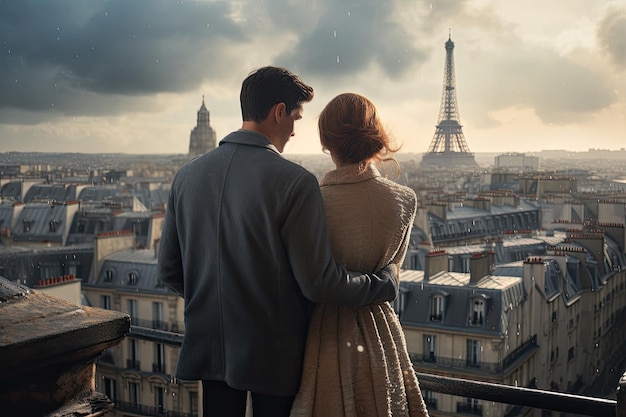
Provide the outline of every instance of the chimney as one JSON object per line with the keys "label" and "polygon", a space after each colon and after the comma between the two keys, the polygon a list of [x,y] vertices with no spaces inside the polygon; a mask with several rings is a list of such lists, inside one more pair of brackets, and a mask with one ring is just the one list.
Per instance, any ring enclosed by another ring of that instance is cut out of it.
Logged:
{"label": "chimney", "polygon": [[626,240],[625,225],[622,223],[598,223],[597,226],[601,228],[605,231],[606,235],[610,236],[616,242],[623,253],[626,253],[626,245],[625,247]]}
{"label": "chimney", "polygon": [[568,238],[573,242],[580,244],[590,252],[597,261],[601,272],[603,275],[611,271],[605,271],[604,246],[604,231],[601,229],[586,228],[586,230],[579,231],[571,230],[566,230]]}
{"label": "chimney", "polygon": [[94,240],[94,263],[93,273],[94,279],[97,279],[104,261],[107,256],[125,249],[135,247],[135,237],[133,232],[129,230],[123,230],[121,231],[112,231],[99,233]]}
{"label": "chimney", "polygon": [[486,276],[490,276],[492,271],[492,267],[494,264],[494,252],[490,251],[490,252],[475,253],[470,260],[470,283],[476,284],[481,279]]}
{"label": "chimney", "polygon": [[434,202],[426,204],[426,207],[427,211],[438,217],[442,220],[445,221],[447,220],[447,216],[448,206],[446,203],[441,203]]}
{"label": "chimney", "polygon": [[428,281],[430,277],[431,277],[442,271],[448,271],[448,258],[447,254],[445,250],[437,250],[435,251],[430,251],[427,255],[425,260],[424,281]]}

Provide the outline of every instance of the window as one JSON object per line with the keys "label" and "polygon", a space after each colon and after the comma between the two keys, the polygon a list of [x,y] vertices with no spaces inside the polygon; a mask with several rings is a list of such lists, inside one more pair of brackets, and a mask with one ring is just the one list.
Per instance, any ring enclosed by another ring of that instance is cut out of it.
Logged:
{"label": "window", "polygon": [[165,374],[166,373],[165,368],[165,348],[163,344],[159,343],[154,343],[154,357],[153,372]]}
{"label": "window", "polygon": [[465,273],[469,273],[470,269],[470,258],[467,257],[463,257],[462,260],[462,272]]}
{"label": "window", "polygon": [[198,413],[198,392],[196,391],[190,391],[189,394],[189,412],[193,414]]}
{"label": "window", "polygon": [[467,367],[480,367],[480,353],[481,349],[480,345],[480,341],[468,339],[467,342]]}
{"label": "window", "polygon": [[112,400],[115,401],[117,397],[116,381],[113,379],[107,378],[105,377],[103,381],[104,388],[104,392],[107,397]]}
{"label": "window", "polygon": [[139,341],[131,338],[132,339],[128,339],[129,347],[129,357],[127,361],[127,369],[140,370],[139,345]]}
{"label": "window", "polygon": [[153,324],[152,328],[162,330],[167,330],[166,324],[164,320],[164,310],[162,302],[152,302],[153,310]]}
{"label": "window", "polygon": [[470,322],[473,325],[482,325],[484,321],[485,304],[483,299],[474,299],[472,305],[472,310]]}
{"label": "window", "polygon": [[404,290],[405,289],[400,288],[398,295],[394,301],[392,302],[394,310],[398,317],[401,317],[404,311],[406,306],[406,302],[408,295],[408,291]]}
{"label": "window", "polygon": [[138,273],[133,271],[128,274],[128,285],[136,285],[137,283],[138,277]]}
{"label": "window", "polygon": [[80,264],[77,262],[70,262],[66,264],[66,274],[72,275],[76,277],[80,276],[79,271]]}
{"label": "window", "polygon": [[436,362],[436,335],[424,335],[424,350],[423,348],[424,355],[423,357],[424,361],[432,362]]}
{"label": "window", "polygon": [[127,314],[130,316],[132,324],[136,325],[138,320],[137,311],[137,300],[135,299],[128,299],[127,302]]}
{"label": "window", "polygon": [[431,321],[443,321],[444,303],[444,297],[441,295],[434,295],[431,300]]}
{"label": "window", "polygon": [[28,220],[24,220],[23,223],[23,232],[26,233],[31,232],[32,222]]}
{"label": "window", "polygon": [[111,309],[111,297],[108,295],[102,295],[101,298],[101,308],[109,310]]}
{"label": "window", "polygon": [[114,275],[114,270],[110,269],[106,269],[104,275],[104,281],[107,282],[112,282]]}
{"label": "window", "polygon": [[57,270],[57,266],[55,264],[49,263],[42,263],[40,266],[40,279],[45,280],[43,279],[50,278],[54,278],[60,275]]}
{"label": "window", "polygon": [[134,405],[135,405],[139,404],[140,400],[140,389],[139,383],[135,382],[130,382],[128,383],[129,395],[129,402]]}
{"label": "window", "polygon": [[51,219],[49,222],[49,229],[51,233],[56,233],[57,227],[57,222],[55,219]]}
{"label": "window", "polygon": [[159,386],[158,386],[154,388],[155,396],[155,404],[157,411],[158,415],[162,415],[165,414],[166,409],[165,405],[165,401],[164,388]]}
{"label": "window", "polygon": [[437,408],[437,400],[434,395],[432,391],[426,390],[422,390],[422,395],[425,403],[428,409],[432,410],[436,410]]}
{"label": "window", "polygon": [[457,403],[457,413],[477,415],[482,417],[482,407],[478,400],[473,398],[465,398],[465,400]]}

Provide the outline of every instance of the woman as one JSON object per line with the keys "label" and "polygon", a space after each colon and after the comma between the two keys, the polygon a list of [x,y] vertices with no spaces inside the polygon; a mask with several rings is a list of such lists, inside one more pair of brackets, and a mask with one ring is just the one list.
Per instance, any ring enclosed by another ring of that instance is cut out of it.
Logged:
{"label": "woman", "polygon": [[[324,150],[329,152],[336,168],[324,177],[321,184],[332,250],[337,262],[345,264],[352,271],[376,271],[390,263],[401,267],[406,253],[416,209],[416,196],[413,191],[381,176],[373,162],[383,160],[386,154],[393,151],[390,141],[376,113],[375,105],[359,94],[344,93],[331,100],[321,112],[318,124],[321,143]],[[315,307],[309,330],[301,386],[292,408],[291,417],[310,416],[364,416],[369,417],[394,416],[424,416],[428,415],[407,350],[404,335],[397,317],[390,304],[385,303],[357,308],[341,307],[323,304]]]}

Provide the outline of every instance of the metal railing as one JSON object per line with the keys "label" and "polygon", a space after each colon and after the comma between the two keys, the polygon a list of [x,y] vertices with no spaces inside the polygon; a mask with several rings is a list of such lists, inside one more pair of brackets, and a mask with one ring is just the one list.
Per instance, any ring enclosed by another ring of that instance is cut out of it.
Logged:
{"label": "metal railing", "polygon": [[138,370],[140,370],[140,361],[132,359],[127,359],[126,364],[127,369]]}
{"label": "metal railing", "polygon": [[516,387],[441,376],[423,373],[417,373],[421,389],[440,393],[479,399],[513,405],[598,417],[626,417],[626,404],[622,405],[623,411],[618,415],[618,402],[613,400],[541,390],[537,389]]}

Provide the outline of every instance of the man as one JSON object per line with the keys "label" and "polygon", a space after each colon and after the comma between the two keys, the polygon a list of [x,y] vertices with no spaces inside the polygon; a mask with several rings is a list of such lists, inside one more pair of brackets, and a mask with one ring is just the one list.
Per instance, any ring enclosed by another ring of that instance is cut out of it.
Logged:
{"label": "man", "polygon": [[160,245],[159,268],[161,280],[184,297],[186,330],[175,376],[182,380],[202,380],[204,416],[244,416],[247,391],[251,392],[254,417],[287,416],[300,382],[304,349],[312,303],[331,303],[355,306],[391,300],[397,295],[397,282],[390,269],[374,274],[351,277],[343,267],[336,264],[331,254],[322,200],[317,180],[312,173],[280,156],[285,146],[294,134],[294,123],[302,117],[302,105],[313,98],[313,90],[297,76],[282,68],[265,67],[252,72],[243,82],[240,97],[243,121],[242,129],[227,135],[217,148],[189,162],[178,171],[173,181]]}

